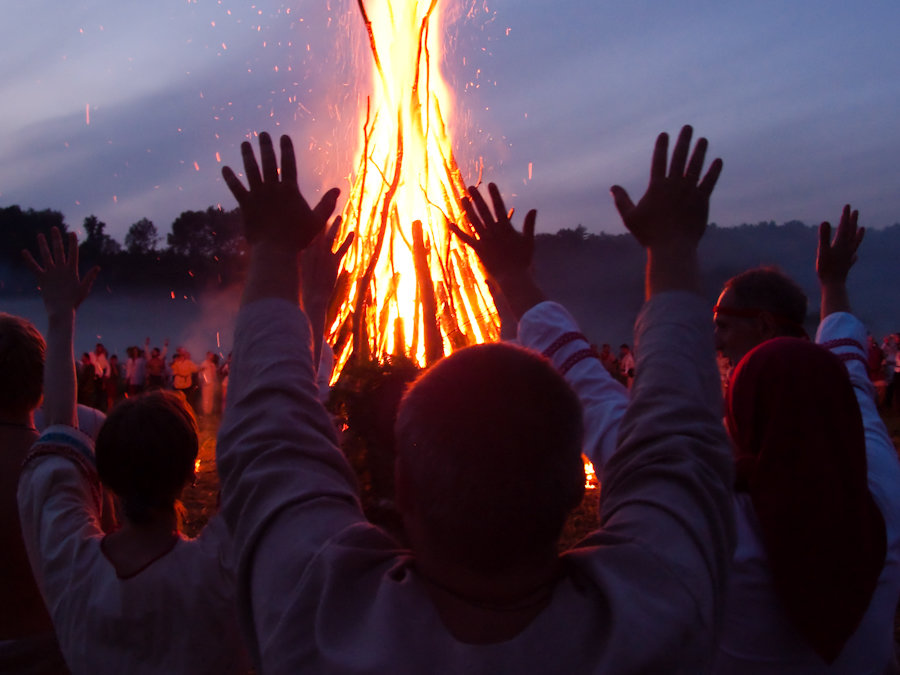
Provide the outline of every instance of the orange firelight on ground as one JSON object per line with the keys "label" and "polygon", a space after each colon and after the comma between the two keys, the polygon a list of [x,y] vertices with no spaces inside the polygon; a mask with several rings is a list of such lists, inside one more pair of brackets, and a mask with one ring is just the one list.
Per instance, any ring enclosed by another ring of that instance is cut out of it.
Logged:
{"label": "orange firelight on ground", "polygon": [[499,339],[500,322],[476,255],[450,233],[447,222],[460,222],[464,217],[460,202],[466,189],[452,152],[447,123],[453,100],[441,73],[443,28],[438,0],[383,0],[367,3],[357,0],[368,34],[372,58],[373,86],[360,139],[359,160],[344,210],[339,242],[352,230],[357,234],[344,260],[328,320],[328,336],[336,356],[334,380],[353,353],[364,359],[403,355],[424,366],[462,346]]}

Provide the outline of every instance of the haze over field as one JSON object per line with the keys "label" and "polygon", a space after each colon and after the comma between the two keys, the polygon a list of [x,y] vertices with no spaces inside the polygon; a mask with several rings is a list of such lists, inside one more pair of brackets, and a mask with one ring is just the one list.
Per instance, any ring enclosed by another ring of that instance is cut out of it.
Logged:
{"label": "haze over field", "polygon": [[[549,297],[563,303],[577,319],[584,333],[597,343],[632,343],[632,325],[643,301],[643,250],[629,235],[585,237],[575,230],[538,238],[535,261],[536,276]],[[211,349],[224,355],[230,352],[239,298],[238,286],[193,294],[173,293],[167,288],[132,290],[108,285],[101,274],[93,293],[79,311],[75,346],[77,353],[91,349],[98,340],[121,357],[127,345],[142,344],[147,336],[159,347],[165,337],[171,338],[171,348],[182,344],[198,357]],[[700,251],[706,293],[711,304],[726,278],[758,264],[776,264],[796,280],[809,295],[806,329],[813,336],[818,320],[819,296],[814,267],[817,236],[815,228],[796,224],[781,226],[770,224],[737,228],[710,228],[702,241]],[[896,262],[900,257],[900,226],[867,233],[848,284],[853,309],[875,336],[900,331],[900,295],[896,291]],[[22,297],[0,297],[0,310],[22,315],[32,319],[42,331],[46,329],[43,306],[35,291]]]}

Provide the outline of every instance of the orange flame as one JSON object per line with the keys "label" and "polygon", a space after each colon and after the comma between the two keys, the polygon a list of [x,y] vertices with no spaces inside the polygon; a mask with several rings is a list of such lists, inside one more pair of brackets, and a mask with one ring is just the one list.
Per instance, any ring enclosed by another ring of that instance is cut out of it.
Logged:
{"label": "orange flame", "polygon": [[352,230],[357,235],[344,260],[328,321],[329,337],[336,355],[335,379],[353,352],[363,358],[405,355],[423,366],[462,346],[499,339],[500,322],[475,254],[453,236],[447,224],[464,219],[460,201],[466,190],[451,149],[446,123],[452,99],[440,71],[442,31],[438,0],[394,0],[377,2],[368,10],[363,0],[357,2],[369,35],[375,90],[369,100],[362,132],[360,158],[344,210],[342,226],[336,245]]}

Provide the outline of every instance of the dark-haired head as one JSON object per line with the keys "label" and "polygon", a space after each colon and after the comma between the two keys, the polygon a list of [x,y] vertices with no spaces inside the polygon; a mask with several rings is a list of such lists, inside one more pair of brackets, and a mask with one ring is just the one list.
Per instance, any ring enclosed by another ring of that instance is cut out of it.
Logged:
{"label": "dark-haired head", "polygon": [[748,270],[728,280],[719,296],[715,310],[716,347],[736,365],[746,353],[764,341],[777,337],[807,337],[804,324],[807,308],[807,297],[802,288],[776,267],[763,266]]}
{"label": "dark-haired head", "polygon": [[396,472],[398,502],[405,520],[420,537],[411,541],[418,556],[423,547],[431,555],[480,573],[493,574],[552,555],[567,514],[581,501],[584,489],[584,471],[581,455],[582,431],[581,407],[575,394],[549,362],[532,352],[506,344],[487,344],[460,350],[435,365],[415,382],[402,400],[396,424],[397,457]]}
{"label": "dark-haired head", "polygon": [[126,517],[132,522],[138,524],[149,521],[155,512],[174,509],[175,503],[185,486],[193,479],[195,462],[199,449],[196,419],[184,400],[171,392],[157,391],[122,400],[111,412],[99,433],[96,445],[97,470],[101,481],[121,499]]}
{"label": "dark-haired head", "polygon": [[0,410],[4,415],[17,417],[29,413],[40,404],[42,395],[44,362],[46,345],[42,336],[32,323],[20,317],[4,313],[0,313],[0,394]]}

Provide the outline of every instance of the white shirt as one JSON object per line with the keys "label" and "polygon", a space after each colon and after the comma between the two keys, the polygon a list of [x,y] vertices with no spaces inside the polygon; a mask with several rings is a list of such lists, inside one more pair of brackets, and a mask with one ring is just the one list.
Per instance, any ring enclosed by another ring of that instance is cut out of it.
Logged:
{"label": "white shirt", "polygon": [[27,460],[19,482],[18,501],[24,540],[38,585],[51,615],[61,649],[73,675],[103,673],[156,674],[161,673],[214,674],[246,672],[246,655],[239,633],[235,611],[233,577],[229,563],[229,541],[223,523],[215,516],[196,540],[179,539],[172,550],[135,575],[123,580],[101,550],[102,532],[99,521],[99,482],[93,469],[93,441],[86,435],[70,427],[52,426],[44,431],[34,450],[49,449],[52,454]]}
{"label": "white shirt", "polygon": [[[455,673],[698,672],[707,668],[733,537],[731,506],[732,460],[723,428],[709,308],[700,298],[686,293],[667,293],[650,300],[638,321],[640,375],[622,421],[616,450],[607,439],[599,439],[595,457],[611,456],[604,470],[602,528],[561,558],[569,574],[557,585],[551,603],[516,638],[489,646],[457,642],[442,624],[417,573],[411,553],[363,518],[352,470],[337,446],[328,414],[317,399],[307,319],[291,302],[269,299],[242,307],[237,321],[229,400],[216,452],[223,489],[222,513],[234,535],[238,564],[239,610],[252,655],[264,673]],[[608,390],[609,375],[597,359],[583,359],[568,374],[583,383],[582,398]],[[546,302],[538,307],[552,313],[557,306]]]}

